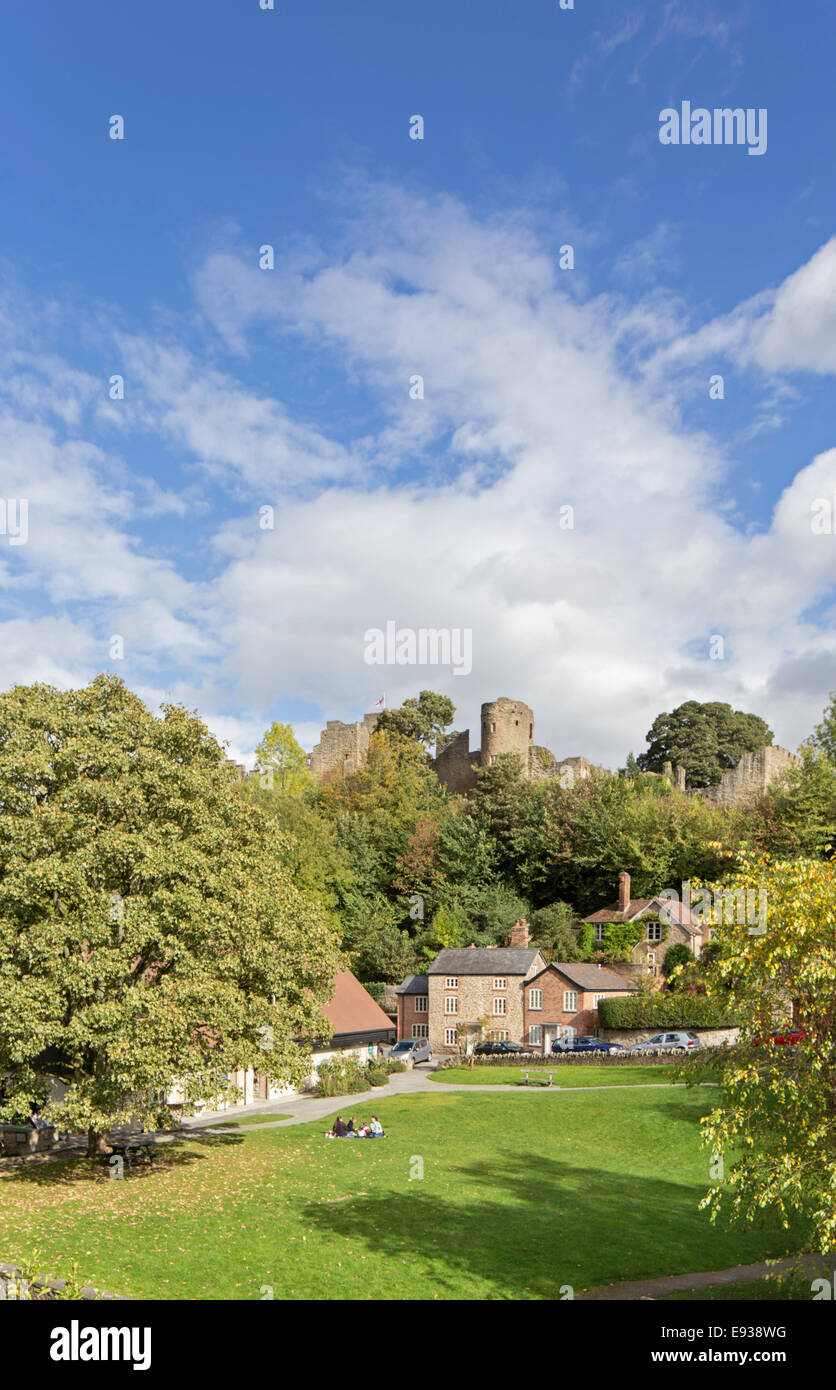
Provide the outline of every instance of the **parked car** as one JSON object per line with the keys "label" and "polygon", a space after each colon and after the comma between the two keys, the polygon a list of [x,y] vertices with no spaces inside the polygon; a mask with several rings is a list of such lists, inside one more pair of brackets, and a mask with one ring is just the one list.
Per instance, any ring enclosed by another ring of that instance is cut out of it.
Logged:
{"label": "parked car", "polygon": [[535,1050],[523,1045],[506,1041],[479,1043],[474,1049],[475,1055],[491,1055],[508,1054],[529,1055]]}
{"label": "parked car", "polygon": [[600,1052],[608,1054],[621,1053],[627,1051],[621,1043],[612,1042],[592,1036],[577,1036],[573,1038],[557,1039],[552,1043],[551,1049],[553,1053],[573,1052]]}
{"label": "parked car", "polygon": [[629,1049],[630,1053],[649,1053],[673,1050],[687,1052],[694,1051],[700,1047],[700,1043],[696,1033],[689,1031],[672,1031],[658,1033],[646,1041],[632,1045]]}
{"label": "parked car", "polygon": [[764,1042],[779,1045],[795,1045],[803,1041],[806,1037],[806,1031],[798,1025],[787,1024],[782,1027],[769,1032],[765,1040],[758,1037],[753,1040],[753,1044],[757,1046]]}
{"label": "parked car", "polygon": [[432,1053],[428,1039],[407,1039],[397,1041],[389,1054],[392,1059],[401,1061],[412,1060],[413,1064],[432,1060]]}

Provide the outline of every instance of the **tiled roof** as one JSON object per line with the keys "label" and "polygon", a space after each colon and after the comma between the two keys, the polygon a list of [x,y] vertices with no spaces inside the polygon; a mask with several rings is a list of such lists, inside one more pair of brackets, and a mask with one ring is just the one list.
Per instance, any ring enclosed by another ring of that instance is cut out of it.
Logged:
{"label": "tiled roof", "polygon": [[555,970],[585,991],[606,992],[615,990],[624,991],[635,991],[635,986],[630,980],[605,967],[590,963],[572,963],[568,964],[553,962],[526,984],[526,988],[549,970]]}
{"label": "tiled roof", "polygon": [[445,948],[428,970],[429,975],[442,974],[456,976],[481,975],[526,975],[539,953],[538,948],[494,947]]}
{"label": "tiled roof", "polygon": [[359,1034],[393,1028],[391,1021],[351,971],[345,970],[336,974],[334,993],[330,1003],[324,1007],[323,1012],[333,1028],[334,1035]]}
{"label": "tiled roof", "polygon": [[665,909],[669,912],[671,921],[677,923],[694,935],[700,935],[699,930],[692,925],[690,909],[679,903],[660,898],[631,899],[625,911],[620,911],[617,902],[582,919],[590,923],[622,923],[637,920],[648,908]]}
{"label": "tiled roof", "polygon": [[406,976],[402,984],[395,989],[395,993],[405,995],[426,994],[428,986],[428,978],[426,974],[421,975],[410,975]]}

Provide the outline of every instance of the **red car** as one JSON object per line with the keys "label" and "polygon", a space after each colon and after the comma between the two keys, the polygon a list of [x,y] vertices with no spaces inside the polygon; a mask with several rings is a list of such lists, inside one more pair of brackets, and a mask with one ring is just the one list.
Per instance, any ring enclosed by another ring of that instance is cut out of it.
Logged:
{"label": "red car", "polygon": [[[806,1031],[798,1025],[785,1025],[784,1027],[774,1030],[767,1036],[766,1041],[779,1045],[794,1045],[806,1039]],[[754,1039],[754,1045],[758,1045],[763,1041],[759,1038]]]}

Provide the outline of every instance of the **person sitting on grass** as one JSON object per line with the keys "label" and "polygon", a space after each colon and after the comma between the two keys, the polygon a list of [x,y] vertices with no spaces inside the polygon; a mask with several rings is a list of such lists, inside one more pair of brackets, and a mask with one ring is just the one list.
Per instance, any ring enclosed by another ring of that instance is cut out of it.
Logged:
{"label": "person sitting on grass", "polygon": [[373,1116],[372,1115],[369,1126],[369,1137],[385,1137],[384,1131],[377,1117]]}
{"label": "person sitting on grass", "polygon": [[346,1137],[349,1132],[348,1127],[345,1123],[341,1115],[338,1115],[334,1123],[332,1130],[326,1132],[326,1137]]}
{"label": "person sitting on grass", "polygon": [[354,1117],[350,1117],[347,1124],[347,1133],[346,1137],[357,1137],[354,1121]]}

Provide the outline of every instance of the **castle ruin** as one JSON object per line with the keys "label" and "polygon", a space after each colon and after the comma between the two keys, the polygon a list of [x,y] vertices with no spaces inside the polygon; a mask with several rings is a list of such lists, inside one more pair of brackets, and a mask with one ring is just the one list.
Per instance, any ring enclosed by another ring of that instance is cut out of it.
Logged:
{"label": "castle ruin", "polygon": [[[585,757],[572,757],[559,762],[549,750],[534,744],[534,712],[521,701],[502,697],[481,706],[481,749],[470,750],[470,730],[453,732],[438,746],[432,764],[441,782],[454,794],[466,793],[475,785],[477,769],[489,766],[502,754],[513,753],[520,757],[524,775],[531,778],[564,776],[568,778],[588,776],[592,766]],[[370,712],[355,724],[329,720],[310,756],[310,768],[319,779],[350,776],[359,769],[368,751],[370,737],[376,726],[379,715]]]}
{"label": "castle ruin", "polygon": [[[512,753],[520,757],[524,776],[532,780],[552,777],[568,788],[576,779],[589,777],[594,767],[587,758],[578,755],[558,760],[549,749],[534,743],[534,712],[523,701],[503,697],[481,705],[481,747],[470,750],[470,730],[452,732],[436,746],[436,755],[431,764],[441,782],[453,794],[465,794],[474,787],[478,770],[490,766],[500,755]],[[782,773],[800,763],[797,755],[778,745],[770,745],[744,755],[734,768],[727,770],[718,784],[692,793],[722,807],[747,804]],[[309,758],[310,767],[318,779],[351,777],[363,764],[379,715],[369,712],[356,724],[329,720]],[[662,776],[678,789],[685,791],[685,769],[666,763]]]}

